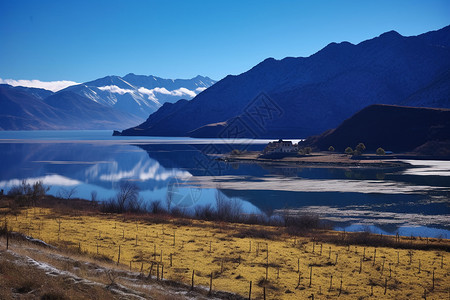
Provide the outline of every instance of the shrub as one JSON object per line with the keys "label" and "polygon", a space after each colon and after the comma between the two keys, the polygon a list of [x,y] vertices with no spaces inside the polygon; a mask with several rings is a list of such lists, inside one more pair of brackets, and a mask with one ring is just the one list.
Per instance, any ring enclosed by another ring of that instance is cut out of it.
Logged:
{"label": "shrub", "polygon": [[229,199],[223,195],[220,191],[216,191],[216,214],[218,220],[225,221],[234,222],[240,219],[240,216],[242,212],[242,202],[238,199]]}
{"label": "shrub", "polygon": [[328,151],[332,152],[336,150],[335,149],[333,146],[330,146],[328,149]]}
{"label": "shrub", "polygon": [[315,229],[323,228],[324,226],[319,219],[318,215],[314,214],[309,214],[305,213],[298,215],[291,215],[286,211],[283,215],[284,223],[286,230],[289,234],[297,235],[301,235],[308,231]]}
{"label": "shrub", "polygon": [[13,186],[8,193],[9,196],[14,196],[16,201],[20,206],[31,205],[36,205],[38,201],[42,199],[46,194],[50,187],[44,185],[42,181],[38,181],[30,184],[23,180],[21,184],[16,186]]}
{"label": "shrub", "polygon": [[214,211],[211,205],[212,204],[207,204],[203,206],[201,206],[199,205],[194,208],[194,215],[197,219],[208,220],[213,220],[214,216]]}
{"label": "shrub", "polygon": [[366,149],[366,145],[365,147],[364,143],[360,143],[356,146],[355,150],[360,152],[361,153],[365,151]]}
{"label": "shrub", "polygon": [[154,214],[166,213],[163,207],[162,206],[161,201],[157,200],[151,202],[150,207],[150,211]]}
{"label": "shrub", "polygon": [[380,147],[376,150],[376,154],[379,155],[385,155],[386,154],[384,149]]}
{"label": "shrub", "polygon": [[345,150],[345,153],[348,154],[353,154],[353,149],[351,147],[347,147]]}
{"label": "shrub", "polygon": [[237,155],[241,154],[241,151],[237,149],[233,149],[231,153],[233,155]]}
{"label": "shrub", "polygon": [[101,210],[105,212],[121,213],[128,212],[139,212],[145,210],[142,205],[143,199],[138,197],[139,195],[139,189],[136,184],[126,181],[120,183],[120,188],[115,197],[108,200],[102,203]]}
{"label": "shrub", "polygon": [[306,148],[301,148],[298,152],[299,155],[307,155],[311,153],[312,152],[312,148],[310,147],[304,147]]}

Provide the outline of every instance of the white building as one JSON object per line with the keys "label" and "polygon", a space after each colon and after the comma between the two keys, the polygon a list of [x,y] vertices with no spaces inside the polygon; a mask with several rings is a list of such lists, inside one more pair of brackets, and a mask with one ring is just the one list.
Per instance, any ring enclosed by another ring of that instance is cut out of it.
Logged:
{"label": "white building", "polygon": [[294,153],[298,152],[298,146],[297,144],[293,144],[292,141],[284,141],[282,139],[273,142],[269,142],[269,143],[265,148],[262,153],[264,155],[276,153]]}

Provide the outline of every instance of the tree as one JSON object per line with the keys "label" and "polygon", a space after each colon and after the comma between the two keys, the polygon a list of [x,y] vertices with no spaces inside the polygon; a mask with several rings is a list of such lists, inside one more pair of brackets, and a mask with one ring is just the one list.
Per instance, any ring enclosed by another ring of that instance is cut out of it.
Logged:
{"label": "tree", "polygon": [[231,153],[231,155],[237,155],[241,154],[241,151],[237,149],[233,149]]}
{"label": "tree", "polygon": [[57,197],[61,198],[68,199],[68,200],[73,198],[73,197],[77,192],[77,188],[76,186],[72,188],[60,188],[57,194]]}
{"label": "tree", "polygon": [[348,154],[353,154],[353,149],[351,147],[347,147],[345,150],[345,153]]}
{"label": "tree", "polygon": [[38,181],[30,184],[23,180],[21,184],[13,187],[9,190],[8,195],[15,197],[15,201],[21,206],[30,205],[36,205],[38,201],[39,201],[43,198],[50,188],[50,187],[44,185],[42,181]]}
{"label": "tree", "polygon": [[128,209],[135,206],[138,203],[139,189],[137,185],[128,181],[124,181],[120,183],[120,188],[118,192],[117,193],[116,198],[118,209],[118,213],[122,213],[126,211]]}
{"label": "tree", "polygon": [[34,206],[36,206],[37,202],[41,200],[46,194],[49,191],[50,187],[44,185],[42,181],[36,181],[31,187],[31,201]]}
{"label": "tree", "polygon": [[93,190],[92,192],[91,190],[91,201],[92,203],[96,203],[97,201],[97,191]]}
{"label": "tree", "polygon": [[376,154],[379,155],[385,155],[386,154],[384,149],[380,147],[376,150]]}
{"label": "tree", "polygon": [[330,146],[328,149],[328,151],[332,152],[336,150],[335,149],[333,146]]}
{"label": "tree", "polygon": [[306,148],[301,148],[298,152],[299,155],[307,155],[311,153],[312,152],[312,148],[310,147],[304,147]]}
{"label": "tree", "polygon": [[359,152],[360,154],[363,153],[366,149],[366,145],[365,147],[364,143],[360,143],[356,146],[355,150]]}

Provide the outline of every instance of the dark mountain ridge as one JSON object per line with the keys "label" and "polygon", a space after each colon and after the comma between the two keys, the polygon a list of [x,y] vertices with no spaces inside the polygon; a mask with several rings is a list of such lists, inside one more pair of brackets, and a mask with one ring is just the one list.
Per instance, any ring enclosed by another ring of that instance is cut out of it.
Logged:
{"label": "dark mountain ridge", "polygon": [[414,151],[415,149],[428,143],[447,143],[450,139],[450,109],[423,108],[386,105],[370,105],[346,120],[336,128],[327,131],[317,136],[312,136],[305,140],[304,146],[310,146],[322,150],[328,150],[329,146],[333,146],[338,151],[343,152],[346,147],[354,147],[361,142],[365,144],[367,151],[375,152],[378,147],[396,152],[403,152]]}
{"label": "dark mountain ridge", "polygon": [[448,94],[450,62],[450,25],[439,30],[412,37],[405,37],[393,31],[384,34],[356,45],[346,42],[330,44],[312,56],[305,58],[294,58],[290,57],[280,60],[268,58],[248,71],[237,76],[229,75],[198,95],[188,103],[180,101],[167,107],[163,107],[153,114],[143,123],[133,128],[123,131],[122,135],[133,135],[217,137],[234,118],[244,115],[252,102],[261,92],[265,92],[274,103],[281,108],[282,116],[267,121],[263,129],[254,128],[252,123],[246,124],[257,132],[258,137],[274,138],[285,137],[304,137],[320,133],[327,129],[335,127],[356,112],[369,105],[378,103],[410,105],[428,107],[449,107]]}

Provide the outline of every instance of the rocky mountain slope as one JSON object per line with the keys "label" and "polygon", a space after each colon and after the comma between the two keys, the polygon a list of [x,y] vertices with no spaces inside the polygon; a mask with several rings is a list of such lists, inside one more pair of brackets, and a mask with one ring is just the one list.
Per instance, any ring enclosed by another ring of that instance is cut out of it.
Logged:
{"label": "rocky mountain slope", "polygon": [[[294,137],[303,138],[337,126],[344,120],[363,108],[372,104],[393,104],[398,105],[449,108],[450,32],[450,25],[442,29],[417,36],[405,37],[393,31],[355,45],[347,42],[332,43],[310,57],[286,58],[281,60],[267,59],[246,72],[237,76],[229,75],[209,88],[189,102],[182,101],[172,104],[165,104],[142,124],[124,131],[123,135],[222,137],[225,131],[238,121],[244,130],[240,136],[253,137],[282,138]],[[265,101],[258,101],[262,91],[266,94]]]}

